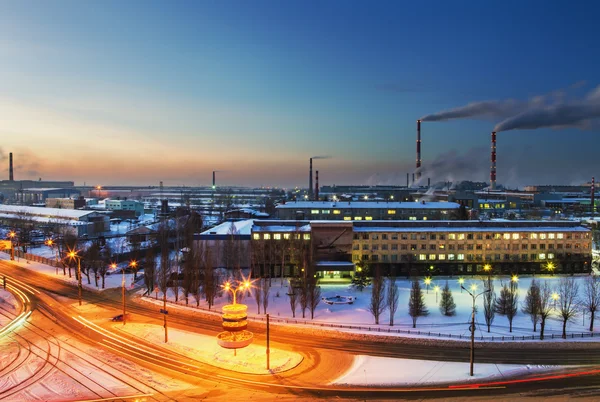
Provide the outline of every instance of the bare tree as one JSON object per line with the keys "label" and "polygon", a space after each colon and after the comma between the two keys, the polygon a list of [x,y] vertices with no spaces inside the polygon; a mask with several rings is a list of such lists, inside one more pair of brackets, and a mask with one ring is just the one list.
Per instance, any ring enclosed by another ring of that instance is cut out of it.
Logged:
{"label": "bare tree", "polygon": [[389,325],[392,326],[394,325],[394,317],[399,305],[399,293],[398,288],[396,285],[396,277],[392,277],[388,279],[387,284],[386,301],[386,305],[390,314]]}
{"label": "bare tree", "polygon": [[254,297],[256,302],[257,308],[257,314],[260,314],[260,310],[263,294],[263,288],[264,284],[262,278],[257,278],[259,279],[255,282],[254,291]]}
{"label": "bare tree", "polygon": [[409,298],[409,303],[408,310],[413,322],[413,328],[416,328],[416,325],[418,317],[428,315],[428,310],[425,304],[423,293],[419,281],[415,279],[413,280]]}
{"label": "bare tree", "polygon": [[321,288],[317,284],[317,280],[313,278],[310,278],[306,287],[307,287],[308,304],[311,314],[311,319],[314,319],[314,313],[317,307],[321,300]]}
{"label": "bare tree", "polygon": [[194,277],[196,269],[196,264],[197,260],[195,256],[196,251],[194,247],[188,247],[186,253],[184,253],[185,259],[183,263],[183,276],[182,287],[184,295],[186,306],[189,302],[189,296],[193,290],[194,281]]}
{"label": "bare tree", "polygon": [[550,316],[553,309],[552,304],[552,290],[546,281],[540,289],[539,305],[540,327],[540,340],[544,340],[544,332],[546,320]]}
{"label": "bare tree", "polygon": [[93,242],[88,248],[85,252],[84,259],[85,257],[86,264],[85,264],[88,268],[87,272],[86,272],[88,280],[88,284],[90,283],[89,272],[90,268],[92,270],[95,280],[95,286],[98,287],[98,273],[101,263],[101,252],[100,247],[97,242]]}
{"label": "bare tree", "polygon": [[296,288],[292,286],[292,283],[290,282],[288,293],[288,295],[290,303],[290,307],[292,312],[293,318],[295,318],[296,309],[298,302],[298,292]]}
{"label": "bare tree", "polygon": [[203,244],[199,243],[193,255],[195,259],[195,268],[192,275],[192,279],[191,292],[196,302],[196,306],[198,307],[200,303],[202,296],[202,279],[204,262],[203,261],[205,253]]}
{"label": "bare tree", "polygon": [[540,319],[540,290],[539,286],[533,278],[525,298],[522,308],[522,312],[529,315],[531,320],[533,324],[533,332],[536,332],[537,328],[537,324]]}
{"label": "bare tree", "polygon": [[500,297],[496,300],[495,307],[495,312],[501,315],[506,316],[509,322],[509,332],[512,332],[512,326],[513,320],[516,315],[518,311],[518,286],[516,281],[511,281],[509,285],[504,285],[500,293]]}
{"label": "bare tree", "polygon": [[590,331],[593,331],[594,322],[595,314],[599,307],[600,303],[600,278],[595,275],[591,275],[586,278],[584,289],[582,301],[581,301],[584,309],[590,312]]}
{"label": "bare tree", "polygon": [[263,295],[262,296],[263,314],[266,314],[269,303],[269,297],[270,283],[266,280],[263,278],[264,283],[262,285],[262,291]]}
{"label": "bare tree", "polygon": [[145,260],[144,265],[144,284],[147,289],[148,296],[153,290],[155,286],[156,274],[156,259],[153,248],[149,247],[146,252]]}
{"label": "bare tree", "polygon": [[576,316],[580,307],[578,299],[579,284],[571,277],[565,277],[560,279],[558,286],[559,303],[558,314],[563,320],[562,338],[566,340],[566,327],[568,322],[573,320]]}
{"label": "bare tree", "polygon": [[202,289],[210,310],[214,304],[214,300],[219,293],[220,285],[220,280],[218,275],[216,274],[212,260],[210,249],[206,249],[204,254],[202,271],[203,275],[203,282]]}
{"label": "bare tree", "polygon": [[373,279],[372,283],[371,292],[371,298],[368,307],[369,313],[370,311],[375,320],[375,324],[379,324],[379,319],[381,315],[384,311],[386,307],[385,300],[385,290],[384,281],[382,277],[377,273]]}
{"label": "bare tree", "polygon": [[300,293],[300,305],[302,312],[302,318],[305,318],[305,314],[308,304],[308,288],[306,278],[301,279],[301,285],[299,289]]}
{"label": "bare tree", "polygon": [[496,295],[494,289],[494,285],[490,275],[484,282],[484,287],[485,293],[483,294],[483,298],[484,316],[487,328],[488,334],[490,331],[490,329],[495,317],[496,310],[495,309],[496,299]]}

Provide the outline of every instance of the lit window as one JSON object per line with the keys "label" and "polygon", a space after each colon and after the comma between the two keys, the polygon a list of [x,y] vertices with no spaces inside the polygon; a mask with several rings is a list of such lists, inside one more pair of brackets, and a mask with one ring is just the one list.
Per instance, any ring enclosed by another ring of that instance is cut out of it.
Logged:
{"label": "lit window", "polygon": [[448,234],[448,239],[451,240],[456,240],[456,234],[450,233],[452,234]]}
{"label": "lit window", "polygon": [[531,233],[530,235],[530,239],[537,239],[538,237],[537,238],[537,233]]}
{"label": "lit window", "polygon": [[552,253],[548,253],[547,258],[550,259],[554,259],[554,254]]}
{"label": "lit window", "polygon": [[426,255],[424,254],[419,254],[419,260],[422,260],[420,261],[426,260]]}
{"label": "lit window", "polygon": [[513,233],[512,235],[512,239],[514,240],[518,240],[520,237],[518,233]]}
{"label": "lit window", "polygon": [[416,217],[412,216],[408,218],[410,219],[408,220],[416,220]]}
{"label": "lit window", "polygon": [[546,234],[544,233],[540,233],[539,236],[540,239],[546,239]]}
{"label": "lit window", "polygon": [[455,260],[455,254],[449,254],[448,256],[448,260]]}
{"label": "lit window", "polygon": [[543,260],[547,257],[546,256],[544,253],[540,253],[539,255],[539,259],[542,260]]}
{"label": "lit window", "polygon": [[427,217],[425,216],[424,215],[423,220],[427,220]]}
{"label": "lit window", "polygon": [[465,238],[465,234],[461,234],[463,233],[459,234],[458,235],[458,240],[464,240]]}
{"label": "lit window", "polygon": [[275,240],[281,240],[281,234],[277,233],[278,234],[274,234],[273,237]]}
{"label": "lit window", "polygon": [[362,217],[356,217],[353,219],[358,221],[362,220]]}
{"label": "lit window", "polygon": [[555,239],[555,234],[553,233],[549,233],[548,235],[548,239]]}
{"label": "lit window", "polygon": [[337,215],[341,213],[340,210],[333,210],[333,214]]}
{"label": "lit window", "polygon": [[437,247],[439,247],[439,249],[445,249],[445,245],[443,244],[441,244]]}
{"label": "lit window", "polygon": [[287,233],[283,235],[283,237],[285,240],[289,240],[290,239],[290,235],[291,234]]}
{"label": "lit window", "polygon": [[372,220],[372,217],[371,216],[367,216],[366,215],[365,220]]}
{"label": "lit window", "polygon": [[253,234],[253,239],[255,240],[259,240],[260,238],[260,234],[256,233]]}
{"label": "lit window", "polygon": [[351,219],[351,217],[347,216],[345,216],[344,219],[346,221],[350,221]]}
{"label": "lit window", "polygon": [[445,254],[440,254],[439,256],[438,254],[438,259],[441,260],[445,260],[445,256],[446,258]]}
{"label": "lit window", "polygon": [[558,233],[557,235],[557,239],[563,239],[564,237],[563,233]]}
{"label": "lit window", "polygon": [[390,215],[396,214],[396,210],[389,210],[386,212]]}
{"label": "lit window", "polygon": [[494,239],[496,240],[500,240],[502,236],[500,233],[495,233],[494,235]]}
{"label": "lit window", "polygon": [[457,259],[460,260],[464,260],[464,254],[458,254]]}
{"label": "lit window", "polygon": [[267,233],[265,233],[263,237],[263,239],[268,240],[271,238],[271,235]]}
{"label": "lit window", "polygon": [[330,214],[330,210],[322,210],[322,212],[321,210],[322,214]]}
{"label": "lit window", "polygon": [[304,234],[303,237],[304,240],[310,240],[310,234]]}
{"label": "lit window", "polygon": [[503,236],[503,237],[505,240],[509,240],[510,239],[510,235],[509,233],[505,233]]}
{"label": "lit window", "polygon": [[490,204],[489,203],[485,203],[484,206],[485,209],[490,209]]}
{"label": "lit window", "polygon": [[429,260],[435,260],[436,258],[436,254],[430,254],[429,256]]}
{"label": "lit window", "polygon": [[319,214],[319,210],[311,210],[311,214]]}
{"label": "lit window", "polygon": [[484,204],[480,203],[479,206],[480,209],[483,209]]}

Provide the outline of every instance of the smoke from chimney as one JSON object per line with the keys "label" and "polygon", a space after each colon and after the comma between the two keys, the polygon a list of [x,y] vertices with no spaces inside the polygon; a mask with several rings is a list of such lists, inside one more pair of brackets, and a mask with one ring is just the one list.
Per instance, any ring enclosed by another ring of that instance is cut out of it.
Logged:
{"label": "smoke from chimney", "polygon": [[491,158],[490,181],[490,189],[492,190],[496,190],[496,132],[492,132],[491,135]]}
{"label": "smoke from chimney", "polygon": [[315,200],[318,201],[319,199],[319,172],[317,169],[315,177]]}
{"label": "smoke from chimney", "polygon": [[416,164],[417,176],[417,180],[420,179],[421,155],[421,120],[417,120],[417,133],[416,154]]}
{"label": "smoke from chimney", "polygon": [[10,181],[14,181],[13,161],[13,152],[9,153],[9,179]]}

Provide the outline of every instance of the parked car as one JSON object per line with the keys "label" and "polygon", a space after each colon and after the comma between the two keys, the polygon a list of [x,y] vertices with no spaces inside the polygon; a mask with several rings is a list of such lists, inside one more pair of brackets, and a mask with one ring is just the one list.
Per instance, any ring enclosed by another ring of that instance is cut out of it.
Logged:
{"label": "parked car", "polygon": [[[112,318],[112,321],[115,322],[123,322],[123,316],[124,318],[123,313]],[[125,317],[128,321],[130,319],[130,315],[128,312],[125,316]]]}

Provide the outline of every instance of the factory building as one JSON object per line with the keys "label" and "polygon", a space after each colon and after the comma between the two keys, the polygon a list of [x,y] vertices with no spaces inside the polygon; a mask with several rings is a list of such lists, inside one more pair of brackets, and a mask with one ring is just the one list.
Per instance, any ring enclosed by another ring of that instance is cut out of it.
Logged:
{"label": "factory building", "polygon": [[105,206],[106,210],[113,212],[113,216],[116,216],[120,218],[136,218],[144,214],[144,204],[141,202],[133,200],[105,200]]}
{"label": "factory building", "polygon": [[85,208],[87,204],[85,198],[81,196],[77,198],[48,198],[44,201],[47,208],[75,209]]}
{"label": "factory building", "polygon": [[458,212],[461,204],[449,202],[429,202],[425,201],[417,202],[380,202],[358,201],[340,202],[308,201],[283,203],[276,207],[276,216],[282,220],[340,220],[344,221],[377,220],[427,220],[454,219],[454,215]]}
{"label": "factory building", "polygon": [[47,198],[70,198],[74,196],[79,196],[80,192],[73,188],[41,188],[37,187],[35,188],[27,188],[18,191],[15,195],[17,203],[23,205],[41,204],[45,205]]}

